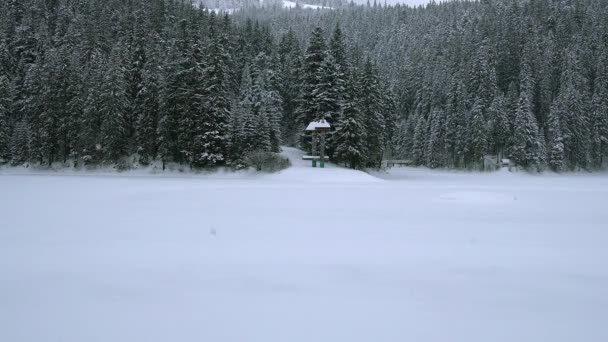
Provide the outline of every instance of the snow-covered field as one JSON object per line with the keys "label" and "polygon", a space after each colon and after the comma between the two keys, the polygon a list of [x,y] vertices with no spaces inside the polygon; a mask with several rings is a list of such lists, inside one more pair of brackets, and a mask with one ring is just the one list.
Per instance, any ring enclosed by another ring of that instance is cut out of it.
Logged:
{"label": "snow-covered field", "polygon": [[[127,342],[139,341],[280,342],[459,341],[608,342],[608,177],[600,175],[534,176],[500,173],[485,175],[404,169],[374,176],[335,167],[312,169],[294,159],[294,167],[275,175],[213,175],[192,177],[131,175],[0,175],[0,341]],[[297,151],[288,149],[287,154],[297,157]]]}

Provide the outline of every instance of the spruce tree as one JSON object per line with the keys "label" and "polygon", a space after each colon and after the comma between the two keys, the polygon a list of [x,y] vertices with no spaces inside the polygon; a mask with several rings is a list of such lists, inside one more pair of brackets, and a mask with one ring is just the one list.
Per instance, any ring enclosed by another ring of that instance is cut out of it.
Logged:
{"label": "spruce tree", "polygon": [[137,118],[136,129],[137,150],[141,162],[145,164],[149,163],[157,157],[158,149],[158,128],[160,113],[160,102],[161,82],[158,71],[159,65],[158,56],[150,56],[147,61],[142,71],[142,84],[136,99],[139,110],[139,114]]}
{"label": "spruce tree", "polygon": [[508,144],[510,140],[510,127],[507,100],[502,93],[497,93],[494,98],[488,110],[488,116],[491,122],[490,128],[490,132],[488,140],[493,148],[493,150],[497,157],[497,164],[505,154],[505,150],[508,149]]}
{"label": "spruce tree", "polygon": [[300,89],[301,75],[301,50],[298,40],[294,31],[291,28],[281,39],[278,48],[279,59],[277,72],[281,83],[278,89],[282,102],[283,106],[282,125],[281,130],[283,134],[282,140],[286,141],[290,145],[296,144],[293,138],[299,134],[296,118],[296,111]]}
{"label": "spruce tree", "polygon": [[129,101],[126,92],[126,86],[124,74],[124,68],[121,63],[122,59],[120,55],[121,51],[121,47],[117,47],[112,51],[112,56],[107,65],[100,91],[98,111],[103,120],[100,131],[100,138],[99,142],[104,156],[104,160],[114,162],[119,160],[119,158],[126,155],[128,151],[128,128],[126,120],[126,113],[129,107]]}
{"label": "spruce tree", "polygon": [[320,112],[321,109],[317,101],[316,93],[318,88],[319,78],[319,71],[327,55],[327,48],[322,28],[317,27],[313,31],[303,59],[302,72],[302,81],[301,90],[298,102],[298,107],[296,111],[299,124],[301,129],[300,142],[303,148],[308,149],[310,148],[309,134],[305,134],[304,129],[311,121],[323,119],[324,113]]}
{"label": "spruce tree", "polygon": [[548,147],[547,164],[552,170],[558,172],[564,170],[564,161],[565,157],[564,152],[563,135],[557,106],[554,106],[548,117]]}
{"label": "spruce tree", "polygon": [[515,163],[520,166],[527,169],[537,166],[539,162],[538,147],[539,142],[538,133],[538,127],[535,119],[532,113],[529,99],[526,93],[522,91],[520,96],[519,105],[515,115],[514,130],[514,134],[512,138],[511,156]]}
{"label": "spruce tree", "polygon": [[562,127],[564,144],[564,151],[568,167],[573,170],[579,168],[587,168],[589,161],[590,131],[588,114],[590,110],[587,102],[588,98],[588,92],[587,79],[580,73],[579,58],[572,52],[568,52],[565,57],[569,63],[561,77],[561,86],[556,101],[555,115],[558,115]]}
{"label": "spruce tree", "polygon": [[367,140],[366,149],[368,166],[373,167],[379,167],[383,156],[385,147],[384,132],[386,123],[382,107],[382,96],[380,92],[379,79],[377,72],[371,60],[367,60],[360,76],[360,92],[359,96],[361,100],[361,109],[365,118],[365,123],[367,131]]}
{"label": "spruce tree", "polygon": [[428,140],[425,153],[426,159],[426,165],[431,168],[436,168],[445,166],[444,145],[444,128],[445,112],[439,108],[432,111],[429,120],[429,131]]}
{"label": "spruce tree", "polygon": [[5,76],[0,76],[0,161],[4,162],[8,160],[10,153],[9,116],[9,111],[12,106],[11,101],[10,84],[8,78]]}
{"label": "spruce tree", "polygon": [[470,114],[471,116],[468,132],[469,131],[467,153],[469,162],[475,165],[481,163],[487,147],[487,130],[483,112],[483,99],[478,99],[473,106]]}
{"label": "spruce tree", "polygon": [[229,88],[228,68],[230,61],[227,38],[225,34],[214,20],[215,15],[211,12],[209,38],[211,42],[208,53],[208,61],[203,78],[205,87],[203,95],[204,100],[202,109],[202,114],[197,122],[198,130],[194,138],[196,147],[193,152],[193,161],[196,166],[212,166],[226,162],[228,142],[228,121],[231,114]]}
{"label": "spruce tree", "polygon": [[608,153],[608,52],[604,51],[600,57],[598,62],[597,73],[595,84],[595,92],[592,103],[591,126],[591,151],[593,162],[595,168],[603,168],[605,157]]}
{"label": "spruce tree", "polygon": [[364,124],[364,118],[360,108],[356,80],[352,79],[347,83],[344,95],[343,110],[334,135],[335,147],[333,156],[336,161],[343,163],[354,169],[361,168],[365,165],[366,151],[366,128]]}
{"label": "spruce tree", "polygon": [[423,115],[419,114],[417,117],[416,124],[414,132],[412,150],[411,154],[412,158],[412,162],[416,165],[423,165],[425,161],[425,149],[428,143],[427,139],[428,135],[428,129],[427,123]]}

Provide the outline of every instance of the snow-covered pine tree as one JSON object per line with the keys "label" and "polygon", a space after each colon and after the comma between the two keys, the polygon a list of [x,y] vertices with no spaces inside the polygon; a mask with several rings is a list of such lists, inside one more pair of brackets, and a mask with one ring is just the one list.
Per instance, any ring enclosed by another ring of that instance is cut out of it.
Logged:
{"label": "snow-covered pine tree", "polygon": [[257,126],[256,119],[254,112],[254,107],[257,103],[253,87],[253,82],[250,71],[250,66],[247,64],[243,72],[239,97],[239,104],[237,111],[241,127],[237,133],[241,135],[238,139],[242,145],[240,149],[244,154],[249,153],[254,151],[256,147],[256,143],[255,139]]}
{"label": "snow-covered pine tree", "polygon": [[[241,76],[240,87],[239,93],[233,103],[229,127],[229,162],[235,167],[240,168],[243,164],[243,157],[245,153],[251,149],[251,144],[247,142],[254,133],[254,129],[252,112],[252,108],[254,100],[252,93],[252,83],[249,65],[246,65]],[[250,132],[246,132],[245,125],[247,118],[250,122],[249,127]]]}
{"label": "snow-covered pine tree", "polygon": [[[130,11],[126,16],[126,20],[134,23],[125,34],[126,38],[124,43],[123,62],[124,69],[127,100],[128,107],[125,114],[125,122],[127,130],[127,135],[129,138],[135,135],[139,119],[143,116],[148,115],[143,113],[144,109],[141,99],[138,98],[142,92],[144,85],[144,75],[148,57],[146,46],[148,42],[161,38],[154,34],[150,21],[151,13],[151,7],[147,2],[137,10]],[[149,151],[145,151],[142,159],[145,163],[148,158]],[[150,74],[148,70],[148,78]],[[138,136],[135,140],[139,140]]]}
{"label": "snow-covered pine tree", "polygon": [[564,152],[563,135],[561,127],[560,118],[557,105],[554,105],[548,117],[548,141],[547,164],[552,170],[558,172],[564,170],[564,161],[565,157]]}
{"label": "snow-covered pine tree", "polygon": [[386,127],[386,123],[382,107],[382,94],[380,93],[379,78],[377,70],[372,62],[368,59],[365,64],[360,76],[360,92],[359,97],[361,100],[361,109],[364,116],[367,136],[367,140],[366,149],[368,166],[373,167],[379,167],[381,163],[386,145],[384,139],[384,131]]}
{"label": "snow-covered pine tree", "polygon": [[469,131],[468,139],[467,154],[468,164],[471,166],[482,165],[482,159],[487,147],[487,127],[483,112],[484,100],[478,98],[475,102],[471,110],[471,118],[469,122],[468,133]]}
{"label": "snow-covered pine tree", "polygon": [[332,56],[328,55],[322,62],[317,77],[317,85],[314,91],[314,100],[319,112],[317,115],[316,119],[324,119],[332,124],[338,120],[341,107],[341,98],[344,91],[344,81],[338,66]]}
{"label": "snow-covered pine tree", "polygon": [[608,153],[608,52],[604,51],[598,60],[597,74],[595,84],[595,92],[592,103],[591,128],[591,152],[593,163],[595,168],[602,168],[604,165],[605,157]]}
{"label": "snow-covered pine tree", "polygon": [[343,33],[339,23],[337,23],[329,43],[329,51],[340,71],[343,75],[348,74],[350,64],[347,57],[346,46]]}
{"label": "snow-covered pine tree", "polygon": [[260,77],[263,77],[263,90],[261,98],[262,106],[269,123],[270,151],[275,152],[279,152],[282,139],[281,125],[283,112],[283,105],[282,98],[278,90],[282,83],[280,78],[275,69],[278,63],[278,58],[275,54],[268,56],[262,53],[256,57],[256,64],[258,64],[261,71]]}
{"label": "snow-covered pine tree", "polygon": [[0,75],[0,163],[8,161],[10,154],[9,115],[9,111],[12,106],[11,102],[12,98],[10,90],[10,83],[7,77],[3,75]]}
{"label": "snow-covered pine tree", "polygon": [[270,109],[267,102],[267,87],[265,73],[267,66],[266,54],[261,53],[256,57],[256,61],[252,65],[251,73],[252,75],[252,94],[253,98],[252,113],[252,118],[246,121],[246,129],[252,133],[252,150],[268,152],[272,149],[270,119],[269,115]]}
{"label": "snow-covered pine tree", "polygon": [[279,94],[270,84],[269,80],[266,84],[267,84],[269,88],[264,94],[264,108],[269,121],[270,135],[270,141],[271,151],[276,153],[280,152],[280,148],[282,140],[281,123],[283,111],[282,110],[282,100]]}
{"label": "snow-covered pine tree", "polygon": [[495,69],[490,64],[490,55],[488,46],[489,42],[486,38],[481,43],[476,53],[473,63],[473,69],[469,76],[470,80],[468,84],[470,94],[475,94],[484,113],[488,109],[492,102],[493,97],[497,89]]}
{"label": "snow-covered pine tree", "polygon": [[100,85],[99,104],[98,111],[103,120],[100,132],[100,142],[105,161],[115,162],[128,153],[128,128],[125,119],[126,112],[129,107],[129,101],[126,92],[126,85],[124,73],[124,68],[121,63],[122,59],[121,53],[122,49],[118,44],[114,49],[105,71],[102,84]]}
{"label": "snow-covered pine tree", "polygon": [[82,134],[83,112],[86,91],[83,80],[84,75],[79,58],[79,54],[71,49],[71,45],[67,44],[60,49],[61,62],[58,67],[59,71],[65,73],[62,77],[62,83],[60,100],[57,105],[60,112],[58,133],[63,161],[63,164],[67,162],[69,158],[74,158],[74,162],[78,162],[77,156],[82,149],[80,145],[80,135]]}
{"label": "snow-covered pine tree", "polygon": [[45,62],[41,60],[38,64],[31,64],[26,74],[24,85],[22,89],[22,114],[29,122],[29,126],[31,131],[30,152],[30,157],[38,162],[42,165],[46,162],[50,163],[52,151],[55,146],[56,117],[54,112],[47,106],[47,100],[51,102],[51,97],[52,89],[49,83],[44,81],[50,79],[51,75],[48,68],[44,67]]}
{"label": "snow-covered pine tree", "polygon": [[147,164],[157,157],[158,149],[158,128],[160,113],[160,100],[161,84],[160,75],[158,71],[160,67],[160,54],[157,50],[152,50],[147,59],[141,73],[141,86],[136,97],[137,107],[139,111],[136,124],[136,134],[137,150],[140,160],[143,164]]}
{"label": "snow-covered pine tree", "polygon": [[323,31],[319,26],[313,30],[303,59],[301,92],[299,98],[296,113],[301,130],[300,141],[304,149],[310,149],[310,134],[306,134],[303,130],[311,121],[323,118],[324,113],[321,113],[317,100],[316,94],[318,87],[319,77],[319,71],[327,55],[327,48]]}
{"label": "snow-covered pine tree", "polygon": [[440,109],[433,109],[429,119],[429,134],[425,153],[426,159],[426,165],[431,168],[436,168],[445,166],[444,145],[444,128],[445,112]]}
{"label": "snow-covered pine tree", "polygon": [[416,113],[412,113],[406,119],[402,121],[400,127],[399,150],[400,151],[399,155],[404,158],[411,158],[414,142],[414,135],[417,122],[417,117]]}
{"label": "snow-covered pine tree", "polygon": [[335,148],[335,143],[333,137],[335,130],[335,125],[339,120],[339,116],[342,110],[342,105],[344,90],[344,80],[343,75],[331,54],[329,54],[322,63],[321,67],[318,74],[318,85],[315,91],[315,100],[318,105],[318,109],[322,118],[329,122],[332,127],[326,143],[328,155],[332,155]]}
{"label": "snow-covered pine tree", "polygon": [[277,71],[280,77],[281,84],[278,90],[283,104],[282,127],[283,140],[289,145],[293,145],[296,143],[294,139],[300,132],[296,132],[297,124],[295,114],[300,89],[301,77],[301,51],[299,42],[294,31],[291,28],[281,39],[278,48],[279,61]]}
{"label": "snow-covered pine tree", "polygon": [[418,114],[413,138],[413,143],[411,155],[414,165],[423,165],[425,161],[425,149],[428,144],[428,127],[427,122],[422,114]]}
{"label": "snow-covered pine tree", "polygon": [[364,123],[365,119],[360,109],[359,101],[358,97],[360,92],[357,90],[358,84],[354,78],[350,78],[346,84],[342,112],[334,136],[335,148],[333,158],[337,161],[343,163],[354,169],[361,168],[365,165],[366,151],[366,128]]}
{"label": "snow-covered pine tree", "polygon": [[510,139],[510,127],[507,100],[501,92],[497,92],[488,110],[488,116],[490,120],[490,132],[488,136],[488,140],[493,149],[493,150],[497,157],[497,164],[505,154],[505,150],[507,150]]}
{"label": "snow-covered pine tree", "polygon": [[396,107],[395,98],[392,88],[387,87],[385,84],[381,84],[381,110],[382,110],[385,123],[384,136],[385,150],[385,154],[392,156],[394,152],[393,151],[398,148],[398,140],[399,140],[397,132],[399,123],[399,118]]}
{"label": "snow-covered pine tree", "polygon": [[82,96],[83,100],[82,107],[82,131],[78,139],[79,149],[77,153],[85,164],[96,162],[102,159],[101,151],[99,142],[100,140],[100,132],[103,119],[99,111],[101,95],[101,88],[99,86],[104,80],[105,67],[108,63],[100,56],[93,59],[90,66],[83,77],[84,84],[83,85],[84,90]]}
{"label": "snow-covered pine tree", "polygon": [[187,21],[181,20],[176,33],[166,33],[172,36],[170,45],[163,70],[160,97],[160,114],[158,132],[158,138],[159,156],[163,162],[163,168],[168,161],[180,162],[190,162],[190,153],[195,127],[192,111],[193,96],[194,91],[190,88],[194,85],[200,85],[202,70],[202,65],[194,63],[199,56],[194,54]]}
{"label": "snow-covered pine tree", "polygon": [[515,163],[527,169],[537,167],[541,161],[539,157],[539,131],[537,122],[533,113],[532,102],[534,87],[534,81],[532,77],[531,65],[529,60],[525,60],[521,68],[520,79],[520,85],[521,89],[517,108],[513,125],[512,146],[510,153]]}
{"label": "snow-covered pine tree", "polygon": [[527,169],[532,168],[537,166],[539,162],[538,147],[539,142],[538,133],[538,127],[535,119],[532,113],[530,101],[526,92],[522,91],[520,97],[518,109],[515,115],[514,130],[514,134],[512,138],[511,156],[515,163],[520,166]]}
{"label": "snow-covered pine tree", "polygon": [[30,152],[31,130],[28,121],[24,118],[16,124],[14,131],[11,137],[10,148],[10,153],[13,166],[22,164],[26,162],[30,159]]}
{"label": "snow-covered pine tree", "polygon": [[567,65],[561,76],[561,86],[556,101],[555,115],[559,116],[563,134],[564,150],[567,165],[570,169],[587,168],[589,164],[590,131],[588,113],[590,112],[588,104],[588,81],[581,73],[579,63],[579,59],[575,52],[568,52],[565,57]]}
{"label": "snow-covered pine tree", "polygon": [[229,87],[228,67],[230,63],[230,56],[228,40],[212,12],[209,19],[209,32],[208,61],[203,78],[205,88],[203,94],[204,102],[202,112],[197,123],[198,131],[194,138],[196,147],[193,153],[194,164],[198,166],[211,166],[226,163],[228,140],[228,121],[231,115]]}
{"label": "snow-covered pine tree", "polygon": [[454,80],[448,94],[445,125],[445,149],[448,154],[451,167],[460,167],[463,165],[467,136],[466,138],[467,131],[466,120],[468,103],[467,98],[466,88],[462,81]]}

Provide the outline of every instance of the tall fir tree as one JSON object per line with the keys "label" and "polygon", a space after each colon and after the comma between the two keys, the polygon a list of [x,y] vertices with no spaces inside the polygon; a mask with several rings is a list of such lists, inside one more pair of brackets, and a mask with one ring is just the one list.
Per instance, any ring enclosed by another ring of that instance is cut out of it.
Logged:
{"label": "tall fir tree", "polygon": [[557,106],[554,106],[548,117],[548,151],[547,162],[549,167],[554,171],[558,172],[564,170],[564,158],[565,160],[564,150],[563,135]]}
{"label": "tall fir tree", "polygon": [[0,78],[0,158],[3,162],[8,160],[10,155],[9,115],[9,111],[12,106],[11,101],[10,83],[7,77],[2,75]]}
{"label": "tall fir tree", "polygon": [[445,166],[444,145],[444,130],[445,112],[440,109],[431,110],[431,114],[429,120],[429,132],[425,155],[426,157],[426,165],[431,168],[436,168]]}
{"label": "tall fir tree", "polygon": [[380,92],[379,78],[376,69],[371,60],[367,60],[360,75],[360,92],[359,96],[361,100],[361,109],[365,118],[365,125],[367,129],[367,139],[366,150],[368,155],[367,160],[368,166],[372,167],[376,167],[380,166],[383,156],[385,147],[384,132],[386,125],[384,114],[382,110],[382,95]]}
{"label": "tall fir tree", "polygon": [[471,118],[469,122],[467,152],[468,162],[469,166],[482,165],[482,160],[487,148],[487,130],[486,123],[483,112],[484,100],[482,99],[477,99],[473,106],[470,114]]}
{"label": "tall fir tree", "polygon": [[117,161],[128,152],[128,126],[126,120],[127,113],[129,106],[129,100],[126,93],[126,86],[124,74],[124,68],[121,63],[122,59],[121,53],[121,49],[118,45],[113,51],[105,72],[100,90],[98,111],[103,120],[100,130],[100,138],[99,142],[105,161]]}
{"label": "tall fir tree", "polygon": [[323,119],[324,113],[320,112],[320,107],[317,101],[316,93],[318,88],[319,78],[319,72],[327,55],[327,48],[323,30],[318,27],[313,30],[303,59],[302,70],[302,79],[301,90],[298,102],[298,106],[296,113],[301,130],[300,141],[303,148],[310,149],[310,141],[309,134],[305,134],[303,130],[311,121]]}
{"label": "tall fir tree", "polygon": [[333,156],[335,160],[346,164],[353,169],[362,168],[365,164],[367,152],[366,151],[366,128],[364,123],[365,119],[360,109],[358,84],[355,79],[351,79],[347,84],[344,95],[343,109],[334,136],[335,148]]}

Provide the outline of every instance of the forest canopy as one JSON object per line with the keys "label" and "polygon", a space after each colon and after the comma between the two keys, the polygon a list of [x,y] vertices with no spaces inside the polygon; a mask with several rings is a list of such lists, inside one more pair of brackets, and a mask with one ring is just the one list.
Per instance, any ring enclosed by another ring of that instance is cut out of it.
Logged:
{"label": "forest canopy", "polygon": [[302,129],[312,120],[327,119],[334,127],[328,139],[328,152],[333,160],[354,168],[378,167],[383,158],[399,158],[430,167],[480,168],[484,157],[510,158],[518,165],[529,170],[589,170],[605,168],[608,151],[608,3],[600,0],[556,0],[458,1],[431,4],[425,7],[387,6],[377,3],[357,5],[339,1],[316,3],[333,9],[285,8],[279,3],[243,6],[229,14],[175,0],[13,0],[0,2],[0,162],[50,164],[69,160],[84,164],[115,163],[131,155],[144,164],[159,160],[200,168],[222,165],[241,168],[248,153],[279,151],[281,145],[309,146]]}

